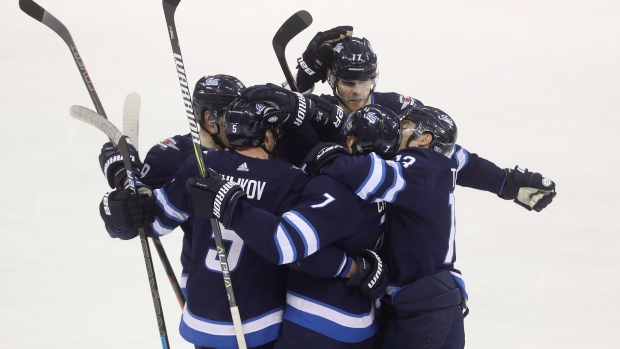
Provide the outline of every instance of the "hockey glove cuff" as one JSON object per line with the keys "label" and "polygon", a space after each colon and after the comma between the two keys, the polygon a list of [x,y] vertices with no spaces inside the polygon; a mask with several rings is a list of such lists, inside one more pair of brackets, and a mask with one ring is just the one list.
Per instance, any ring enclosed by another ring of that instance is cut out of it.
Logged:
{"label": "hockey glove cuff", "polygon": [[506,183],[500,195],[499,196],[507,200],[512,200],[519,205],[531,211],[532,209],[539,212],[551,203],[556,194],[554,182],[544,177],[539,173],[531,172],[518,166],[513,169],[505,169],[506,177]]}
{"label": "hockey glove cuff", "polygon": [[313,115],[310,122],[313,127],[322,138],[323,139],[335,139],[340,132],[343,124],[344,116],[344,110],[337,105],[332,104],[325,99],[316,95],[308,94],[307,98],[313,101],[315,106]]}
{"label": "hockey glove cuff", "polygon": [[153,196],[144,193],[134,194],[128,189],[120,189],[109,192],[104,196],[100,205],[100,214],[106,225],[114,229],[135,229],[144,227],[154,221],[157,204]]}
{"label": "hockey glove cuff", "polygon": [[197,216],[211,219],[216,218],[225,228],[229,228],[232,223],[232,218],[235,206],[239,200],[245,198],[246,194],[240,186],[234,183],[224,179],[211,170],[210,171],[208,177],[203,179],[191,178],[186,181],[186,188],[190,195],[194,209],[194,212]]}
{"label": "hockey glove cuff", "polygon": [[297,92],[291,91],[279,86],[270,84],[252,86],[241,91],[241,97],[254,101],[264,101],[271,102],[277,105],[281,113],[277,121],[273,122],[283,126],[284,130],[301,126],[304,121],[315,114],[314,103],[305,96]]}
{"label": "hockey glove cuff", "polygon": [[[124,167],[123,158],[119,150],[110,143],[108,142],[103,145],[99,158],[100,166],[111,188],[116,189],[122,188],[126,177],[126,172]],[[139,154],[132,144],[127,143],[133,167],[140,171],[143,165],[142,164],[139,158]]]}
{"label": "hockey glove cuff", "polygon": [[347,286],[358,287],[362,293],[372,299],[379,298],[385,290],[388,284],[387,270],[387,266],[383,264],[382,260],[376,252],[364,248],[355,258],[357,265],[357,269],[354,275],[347,281]]}
{"label": "hockey glove cuff", "polygon": [[324,167],[329,165],[337,158],[341,156],[349,156],[351,155],[347,149],[342,146],[335,143],[330,143],[324,142],[316,145],[308,154],[305,161],[306,164],[305,171],[315,176],[320,175],[321,171]]}

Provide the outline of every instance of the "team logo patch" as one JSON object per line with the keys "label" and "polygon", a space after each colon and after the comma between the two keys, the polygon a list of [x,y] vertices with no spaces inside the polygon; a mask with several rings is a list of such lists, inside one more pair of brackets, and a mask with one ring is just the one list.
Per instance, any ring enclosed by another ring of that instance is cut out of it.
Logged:
{"label": "team logo patch", "polygon": [[399,101],[401,104],[401,110],[404,109],[408,106],[413,106],[416,104],[415,99],[412,98],[407,96],[401,95],[399,97]]}
{"label": "team logo patch", "polygon": [[175,140],[171,138],[168,138],[164,140],[159,142],[158,145],[162,150],[166,150],[167,148],[171,148],[176,150],[180,150],[179,149],[176,145],[176,141]]}
{"label": "team logo patch", "polygon": [[438,116],[438,120],[439,119],[447,123],[451,126],[454,126],[454,122],[453,121],[448,115],[442,114]]}
{"label": "team logo patch", "polygon": [[256,103],[256,114],[258,115],[262,113],[265,109],[268,106],[262,103]]}
{"label": "team logo patch", "polygon": [[370,124],[372,124],[376,123],[379,119],[377,115],[373,112],[369,112],[365,114],[364,117]]}
{"label": "team logo patch", "polygon": [[209,78],[203,83],[202,84],[203,87],[210,86],[218,86],[220,82],[221,81],[217,78]]}

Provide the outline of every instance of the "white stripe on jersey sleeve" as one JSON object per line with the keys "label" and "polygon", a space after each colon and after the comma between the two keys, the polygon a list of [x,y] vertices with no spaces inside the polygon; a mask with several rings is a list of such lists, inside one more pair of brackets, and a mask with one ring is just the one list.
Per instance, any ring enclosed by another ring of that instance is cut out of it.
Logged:
{"label": "white stripe on jersey sleeve", "polygon": [[396,195],[400,192],[405,188],[405,181],[402,175],[402,170],[401,165],[393,161],[386,161],[386,164],[391,167],[394,172],[394,184],[385,192],[383,196],[376,198],[373,202],[385,201],[390,203],[394,202]]}
{"label": "white stripe on jersey sleeve", "polygon": [[[347,313],[341,312],[332,307],[329,307],[311,299],[307,298],[301,298],[287,291],[287,296],[286,301],[288,305],[297,309],[305,313],[311,314],[331,321],[342,326],[350,328],[366,328],[372,325],[375,317],[375,312],[374,307],[370,306],[371,310],[369,314],[357,315],[350,315]],[[368,302],[373,302],[369,298]]]}
{"label": "white stripe on jersey sleeve", "polygon": [[152,228],[155,234],[159,236],[163,236],[171,233],[174,229],[174,228],[169,227],[162,224],[158,217],[156,217],[154,222],[151,225]]}
{"label": "white stripe on jersey sleeve", "polygon": [[274,237],[276,245],[278,249],[280,256],[279,264],[287,264],[296,261],[296,250],[293,246],[293,242],[289,234],[283,225],[279,224],[276,232]]}
{"label": "white stripe on jersey sleeve", "polygon": [[468,161],[468,154],[466,150],[461,148],[454,155],[454,157],[458,165],[457,172],[467,165]]}
{"label": "white stripe on jersey sleeve", "polygon": [[157,202],[164,212],[167,217],[178,222],[185,222],[188,218],[190,215],[180,210],[179,210],[170,204],[165,193],[162,189],[155,189],[154,192]]}
{"label": "white stripe on jersey sleeve", "polygon": [[294,211],[290,211],[285,213],[282,217],[285,220],[297,231],[299,235],[302,239],[305,245],[304,258],[316,252],[320,246],[318,234],[312,225],[302,216],[298,213]]}
{"label": "white stripe on jersey sleeve", "polygon": [[[215,336],[235,336],[235,330],[232,322],[226,322],[216,321],[198,317],[189,312],[187,306],[185,306],[182,315],[182,321],[193,330]],[[264,314],[249,321],[244,321],[242,325],[243,331],[245,333],[251,333],[262,330],[268,327],[282,322],[283,310],[280,310]]]}
{"label": "white stripe on jersey sleeve", "polygon": [[369,195],[373,194],[382,183],[384,179],[385,175],[385,164],[383,160],[374,153],[370,153],[371,168],[367,178],[361,186],[356,191],[357,195],[365,201]]}

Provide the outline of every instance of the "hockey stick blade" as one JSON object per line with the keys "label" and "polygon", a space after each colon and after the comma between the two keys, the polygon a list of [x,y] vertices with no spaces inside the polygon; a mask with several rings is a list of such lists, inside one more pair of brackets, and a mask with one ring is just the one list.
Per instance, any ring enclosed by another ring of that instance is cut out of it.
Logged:
{"label": "hockey stick blade", "polygon": [[[138,171],[132,166],[128,146],[131,142],[130,138],[122,134],[120,130],[102,115],[83,106],[74,105],[69,109],[70,115],[76,119],[96,127],[107,135],[117,146],[122,155],[130,189],[134,194],[137,193],[134,174]],[[143,228],[138,228],[139,235],[148,276],[158,325],[161,344],[163,349],[169,349],[169,344],[167,332],[165,325],[162,307],[151,257],[151,255],[146,233]]]}
{"label": "hockey stick blade", "polygon": [[288,43],[296,36],[308,27],[310,26],[313,20],[309,12],[302,10],[296,13],[286,20],[279,29],[274,36],[272,43],[274,51],[288,83],[293,91],[299,92],[294,78],[286,61],[285,51]]}
{"label": "hockey stick blade", "polygon": [[[139,144],[138,140],[139,134],[139,114],[141,102],[141,99],[138,93],[132,92],[127,95],[125,99],[123,113],[123,133],[132,139],[133,144],[137,151],[139,149]],[[168,258],[162,243],[158,237],[152,237],[151,239],[154,245],[170,283],[179,304],[182,309],[186,301]]]}
{"label": "hockey stick blade", "polygon": [[123,134],[127,135],[132,141],[135,148],[139,150],[139,115],[141,103],[141,98],[139,94],[135,92],[132,92],[127,95],[124,102],[123,115]]}
{"label": "hockey stick blade", "polygon": [[85,107],[77,105],[73,105],[69,110],[71,116],[76,119],[84,122],[93,126],[97,128],[103,132],[112,140],[114,144],[119,144],[120,141],[123,135],[121,131],[106,118],[98,113]]}

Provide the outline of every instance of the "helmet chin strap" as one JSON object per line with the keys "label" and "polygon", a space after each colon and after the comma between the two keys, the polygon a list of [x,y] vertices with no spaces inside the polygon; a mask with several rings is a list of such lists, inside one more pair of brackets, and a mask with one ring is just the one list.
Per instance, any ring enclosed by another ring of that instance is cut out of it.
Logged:
{"label": "helmet chin strap", "polygon": [[[222,148],[220,149],[227,149],[227,146],[224,144],[219,135],[220,133],[220,127],[219,123],[215,123],[215,124],[217,128],[217,132],[213,133],[209,132],[209,131],[204,125],[204,117],[200,120],[199,124],[202,129],[208,134],[210,135],[215,144],[216,144]],[[212,111],[215,115],[215,120],[217,120],[217,111]]]}

